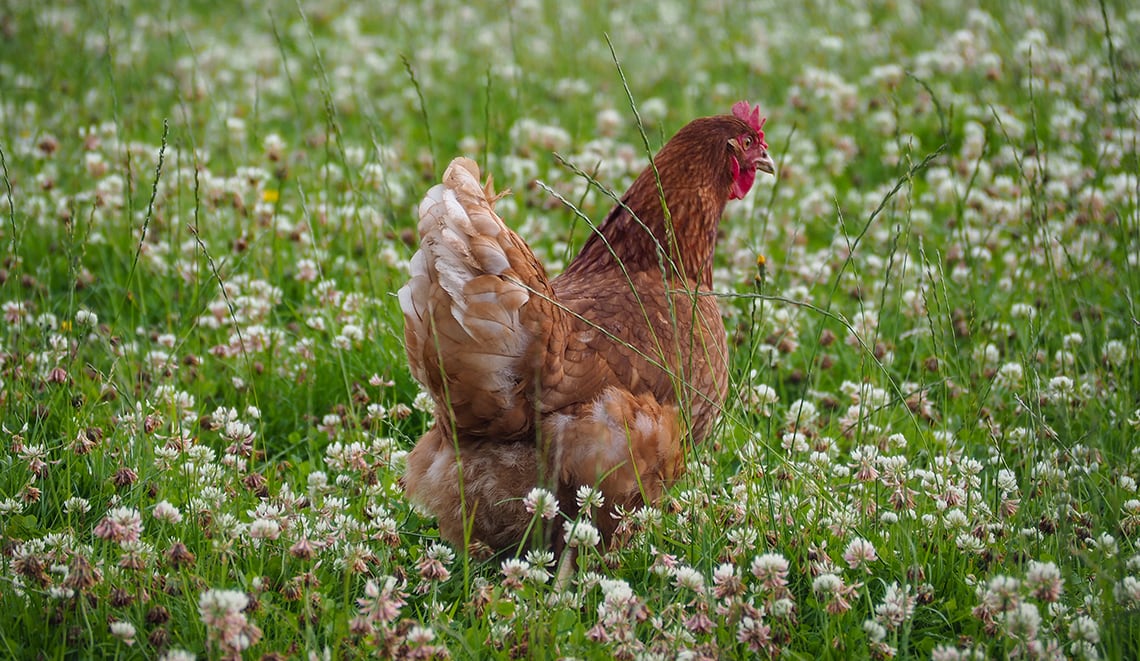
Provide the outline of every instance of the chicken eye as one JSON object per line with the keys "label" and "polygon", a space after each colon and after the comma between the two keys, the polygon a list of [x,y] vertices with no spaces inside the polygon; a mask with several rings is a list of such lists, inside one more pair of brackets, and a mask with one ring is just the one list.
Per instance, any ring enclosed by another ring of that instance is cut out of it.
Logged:
{"label": "chicken eye", "polygon": [[744,149],[749,149],[752,145],[752,136],[745,135],[742,142]]}

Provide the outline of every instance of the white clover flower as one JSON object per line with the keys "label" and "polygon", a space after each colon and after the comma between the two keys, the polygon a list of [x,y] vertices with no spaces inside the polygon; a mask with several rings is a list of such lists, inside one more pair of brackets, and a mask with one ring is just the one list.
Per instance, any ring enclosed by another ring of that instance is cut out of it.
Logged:
{"label": "white clover flower", "polygon": [[1099,629],[1097,622],[1087,615],[1079,615],[1071,622],[1068,632],[1069,640],[1080,641],[1095,644],[1100,642]]}
{"label": "white clover flower", "polygon": [[1102,355],[1106,363],[1118,368],[1123,367],[1128,358],[1128,352],[1125,344],[1119,340],[1114,339],[1105,344]]}
{"label": "white clover flower", "polygon": [[844,583],[840,577],[832,573],[823,573],[816,577],[812,583],[812,591],[817,595],[824,597],[835,594],[844,587]]}
{"label": "white clover flower", "polygon": [[143,530],[143,525],[141,516],[137,510],[127,507],[117,507],[109,510],[104,518],[95,528],[93,532],[98,537],[116,542],[132,542],[138,540]]}
{"label": "white clover flower", "polygon": [[131,623],[124,621],[112,621],[109,626],[112,635],[120,640],[125,644],[129,646],[133,645],[135,642],[136,629]]}
{"label": "white clover flower", "polygon": [[888,586],[883,598],[883,602],[875,606],[875,619],[891,630],[899,628],[914,612],[916,600],[910,593],[910,586],[903,588],[896,582]]}
{"label": "white clover flower", "polygon": [[982,603],[994,612],[1004,612],[1009,610],[1020,601],[1020,581],[1013,577],[999,574],[991,578],[982,596]]}
{"label": "white clover flower", "polygon": [[643,101],[640,106],[639,111],[642,120],[648,125],[654,125],[660,123],[666,116],[668,109],[667,102],[659,97],[652,97]]}
{"label": "white clover flower", "polygon": [[766,649],[767,645],[771,645],[771,628],[760,619],[749,616],[743,616],[737,624],[737,640],[748,645],[750,651],[759,652]]}
{"label": "white clover flower", "polygon": [[821,470],[825,469],[833,463],[830,456],[827,452],[812,451],[808,458],[808,462],[813,466]]}
{"label": "white clover flower", "polygon": [[546,550],[539,550],[531,549],[525,556],[525,560],[533,566],[544,567],[549,567],[553,566],[555,559],[553,552]]}
{"label": "white clover flower", "polygon": [[754,385],[748,399],[750,404],[754,407],[757,413],[763,416],[767,417],[771,416],[771,405],[779,401],[779,397],[774,388],[766,384],[759,383]]}
{"label": "white clover flower", "polygon": [[1001,357],[999,349],[993,343],[988,343],[974,349],[972,355],[975,361],[986,367],[992,367],[996,365]]}
{"label": "white clover flower", "polygon": [[579,507],[587,511],[595,509],[600,509],[604,503],[604,496],[600,490],[588,485],[581,485],[576,492],[576,501]]}
{"label": "white clover flower", "polygon": [[236,590],[223,590],[211,589],[201,594],[199,600],[199,610],[204,623],[210,625],[215,619],[242,612],[248,605],[249,599],[245,592]]}
{"label": "white clover flower", "polygon": [[792,403],[789,408],[785,417],[785,423],[790,427],[799,427],[808,426],[816,420],[818,416],[818,412],[814,404],[803,399],[799,399]]}
{"label": "white clover flower", "polygon": [[553,519],[557,514],[559,505],[557,500],[551,492],[541,487],[535,487],[528,493],[524,499],[524,505],[528,513],[537,514],[544,519]]}
{"label": "white clover flower", "polygon": [[231,420],[226,423],[221,435],[226,439],[232,441],[252,439],[254,436],[251,426],[246,423],[236,420]]}
{"label": "white clover flower", "polygon": [[985,542],[969,532],[965,531],[958,534],[955,539],[955,543],[958,548],[964,552],[978,554],[985,550]]}
{"label": "white clover flower", "polygon": [[167,501],[163,500],[156,504],[153,510],[153,516],[157,519],[169,523],[176,524],[182,521],[182,515],[178,508]]}
{"label": "white clover flower", "polygon": [[[726,532],[726,537],[728,541],[739,547],[752,547],[755,543],[758,536],[756,529],[748,526],[742,526],[740,527],[731,527]],[[746,497],[742,493],[740,497]]]}
{"label": "white clover flower", "polygon": [[784,556],[778,553],[769,552],[756,557],[751,564],[751,571],[753,575],[762,580],[770,576],[785,576],[789,570],[789,562]]}
{"label": "white clover flower", "polygon": [[365,338],[365,334],[362,328],[355,324],[345,324],[341,330],[341,334],[353,342],[363,341]]}
{"label": "white clover flower", "polygon": [[995,381],[997,385],[1010,389],[1019,389],[1023,382],[1024,374],[1022,364],[1015,362],[1008,362],[1001,365],[995,374]]}
{"label": "white clover flower", "polygon": [[322,491],[327,488],[329,483],[327,474],[323,471],[316,470],[309,473],[307,477],[307,485],[310,492],[314,493]]}
{"label": "white clover flower", "polygon": [[886,628],[874,620],[865,620],[863,623],[863,629],[870,641],[877,643],[885,640],[887,633]]}
{"label": "white clover flower", "polygon": [[1092,545],[1103,553],[1108,557],[1114,557],[1119,552],[1119,547],[1115,538],[1107,532],[1102,534],[1094,540]]}
{"label": "white clover flower", "polygon": [[313,282],[317,280],[320,274],[318,265],[313,259],[304,258],[298,261],[295,267],[296,271],[294,278],[299,281],[304,282]]}
{"label": "white clover flower", "polygon": [[1072,642],[1069,648],[1070,654],[1072,658],[1083,659],[1090,661],[1098,661],[1101,657],[1095,643],[1081,640],[1077,640]]}
{"label": "white clover flower", "polygon": [[228,117],[225,123],[231,138],[236,141],[241,141],[245,139],[246,131],[246,124],[244,120],[238,117]]}
{"label": "white clover flower", "polygon": [[604,136],[611,137],[615,135],[621,128],[623,121],[622,114],[612,108],[607,108],[598,112],[596,119],[599,133]]}
{"label": "white clover flower", "polygon": [[603,602],[598,605],[599,616],[603,616],[617,608],[622,608],[635,602],[637,598],[632,589],[623,579],[602,579],[599,584],[603,594]]}
{"label": "white clover flower", "polygon": [[280,524],[276,520],[258,518],[254,520],[250,525],[249,530],[250,537],[256,540],[264,539],[271,540],[275,540],[280,536],[281,530]]}
{"label": "white clover flower", "polygon": [[85,309],[79,309],[75,315],[75,320],[77,324],[88,327],[94,327],[98,325],[98,317],[95,313]]}
{"label": "white clover flower", "polygon": [[1003,493],[1015,493],[1018,489],[1016,475],[1011,471],[1007,469],[999,469],[996,480],[996,484]]}
{"label": "white clover flower", "polygon": [[508,558],[501,563],[500,570],[506,581],[517,586],[521,586],[521,582],[527,577],[530,571],[531,567],[529,563],[521,559],[515,558]]}
{"label": "white clover flower", "polygon": [[374,190],[379,190],[383,187],[384,181],[384,169],[382,165],[374,162],[364,163],[362,170],[362,182],[365,186]]}
{"label": "white clover flower", "polygon": [[63,506],[64,512],[68,514],[85,514],[91,510],[91,506],[88,500],[81,497],[71,497],[64,501]]}
{"label": "white clover flower", "polygon": [[412,408],[419,411],[427,413],[434,413],[434,401],[430,395],[427,392],[421,391],[413,398]]}
{"label": "white clover flower", "polygon": [[781,437],[781,447],[792,452],[807,452],[811,447],[808,445],[806,436],[798,430],[784,433]]}
{"label": "white clover flower", "polygon": [[[340,416],[334,413],[330,413],[323,416],[320,423],[317,425],[317,429],[326,433],[330,439],[341,429],[341,420]],[[331,457],[340,455],[330,449],[325,452]],[[339,450],[340,443],[336,444]]]}
{"label": "white clover flower", "polygon": [[966,514],[960,508],[952,508],[944,513],[943,519],[947,527],[954,529],[962,529],[968,527],[969,520]]}
{"label": "white clover flower", "polygon": [[593,525],[586,521],[566,521],[564,524],[564,539],[568,546],[575,547],[595,547],[601,540],[601,536],[599,532]]}
{"label": "white clover flower", "polygon": [[1072,378],[1062,375],[1053,377],[1049,381],[1044,394],[1051,402],[1064,402],[1074,394],[1074,382]]}
{"label": "white clover flower", "polygon": [[691,590],[698,593],[703,592],[705,585],[703,576],[696,569],[686,566],[680,566],[673,569],[674,582],[677,587]]}
{"label": "white clover flower", "polygon": [[[908,444],[907,438],[904,434],[896,432],[887,436],[887,446],[892,449],[905,449]],[[883,460],[888,461],[901,461],[904,465],[907,459],[901,455],[897,457],[883,457]]]}
{"label": "white clover flower", "polygon": [[789,598],[779,598],[771,605],[770,612],[773,617],[778,618],[786,618],[791,616],[795,610],[795,603]]}
{"label": "white clover flower", "polygon": [[1116,599],[1126,609],[1133,610],[1140,606],[1140,581],[1134,576],[1129,575],[1124,577],[1114,588],[1114,595]]}
{"label": "white clover flower", "polygon": [[984,653],[970,650],[960,650],[950,645],[944,644],[939,644],[931,651],[931,661],[985,661],[985,657]]}
{"label": "white clover flower", "polygon": [[444,564],[451,564],[455,558],[455,552],[450,546],[441,543],[435,542],[427,549],[425,556],[430,559],[437,560]]}
{"label": "white clover flower", "polygon": [[84,156],[84,164],[87,172],[91,177],[96,178],[104,176],[107,172],[108,166],[103,155],[98,152],[87,152]]}
{"label": "white clover flower", "polygon": [[877,553],[872,543],[865,539],[861,538],[854,538],[847,546],[843,554],[844,559],[850,568],[855,569],[860,567],[866,564],[877,560]]}
{"label": "white clover flower", "polygon": [[1010,312],[1012,317],[1017,318],[1022,318],[1032,320],[1036,317],[1037,311],[1035,307],[1026,303],[1016,303],[1011,306]]}
{"label": "white clover flower", "polygon": [[271,161],[280,161],[283,157],[286,143],[282,137],[277,133],[271,132],[264,137],[262,145],[266,158]]}
{"label": "white clover flower", "polygon": [[9,497],[0,501],[0,514],[8,515],[17,514],[23,511],[24,503],[17,499]]}
{"label": "white clover flower", "polygon": [[1036,638],[1041,624],[1041,616],[1035,603],[1022,601],[1004,615],[1007,632],[1013,637],[1022,640],[1032,640]]}
{"label": "white clover flower", "polygon": [[413,645],[426,645],[432,642],[435,638],[435,634],[432,628],[420,625],[416,625],[411,627],[406,637],[407,641]]}

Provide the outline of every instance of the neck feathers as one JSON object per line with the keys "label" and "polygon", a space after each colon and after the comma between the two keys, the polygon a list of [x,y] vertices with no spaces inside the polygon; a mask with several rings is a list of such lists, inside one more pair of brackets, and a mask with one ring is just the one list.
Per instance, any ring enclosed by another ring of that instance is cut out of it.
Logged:
{"label": "neck feathers", "polygon": [[[656,161],[661,176],[660,185],[652,167],[644,171],[599,228],[600,234],[592,235],[567,271],[603,268],[620,268],[614,257],[630,272],[664,269],[668,279],[688,281],[706,289],[711,287],[713,255],[718,225],[728,199],[729,179],[714,182],[709,175],[726,169],[699,165],[690,161],[674,165],[667,159],[670,155],[664,148]],[[660,204],[663,194],[665,205]]]}

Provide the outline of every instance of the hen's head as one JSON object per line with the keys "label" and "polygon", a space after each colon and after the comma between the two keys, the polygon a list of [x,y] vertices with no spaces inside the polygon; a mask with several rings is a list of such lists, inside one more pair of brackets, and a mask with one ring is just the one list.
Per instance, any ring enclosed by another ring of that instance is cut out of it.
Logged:
{"label": "hen's head", "polygon": [[748,126],[740,127],[741,131],[728,140],[728,145],[732,182],[729,197],[733,199],[741,199],[748,193],[754,182],[757,170],[771,174],[775,173],[774,163],[769,153],[763,129],[766,119],[760,116],[759,106],[753,107],[748,102],[741,100],[732,107],[733,116],[743,121]]}

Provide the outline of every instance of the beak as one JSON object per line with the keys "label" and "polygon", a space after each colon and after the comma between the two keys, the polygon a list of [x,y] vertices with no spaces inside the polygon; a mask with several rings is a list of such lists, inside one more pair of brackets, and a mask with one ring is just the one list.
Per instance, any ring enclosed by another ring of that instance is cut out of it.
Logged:
{"label": "beak", "polygon": [[774,176],[775,174],[775,164],[768,152],[765,150],[754,162],[757,170],[762,171]]}

